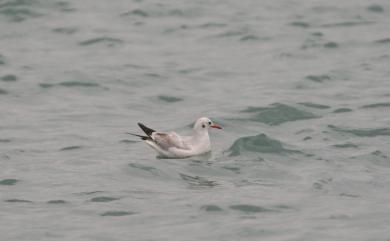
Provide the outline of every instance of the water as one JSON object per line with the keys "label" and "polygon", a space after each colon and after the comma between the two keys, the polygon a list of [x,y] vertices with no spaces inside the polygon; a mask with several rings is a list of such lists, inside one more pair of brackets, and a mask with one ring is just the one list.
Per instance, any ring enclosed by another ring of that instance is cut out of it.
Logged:
{"label": "water", "polygon": [[[389,240],[390,208],[390,138],[390,51],[390,3],[384,0],[331,1],[160,1],[156,0],[118,1],[93,0],[88,1],[2,0],[0,7],[0,240],[144,240]],[[136,122],[141,121],[158,130],[174,129],[183,134],[188,133],[194,120],[201,116],[208,116],[225,127],[211,132],[213,152],[209,155],[181,160],[156,158],[150,148],[125,133],[139,131]]]}

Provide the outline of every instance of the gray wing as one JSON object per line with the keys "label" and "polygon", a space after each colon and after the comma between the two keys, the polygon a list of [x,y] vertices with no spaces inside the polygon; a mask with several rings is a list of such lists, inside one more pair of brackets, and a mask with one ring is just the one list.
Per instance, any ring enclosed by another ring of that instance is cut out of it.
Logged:
{"label": "gray wing", "polygon": [[169,148],[173,147],[181,149],[188,149],[188,147],[182,138],[174,132],[165,133],[159,132],[154,132],[151,136],[154,142],[160,147],[164,150],[168,150]]}

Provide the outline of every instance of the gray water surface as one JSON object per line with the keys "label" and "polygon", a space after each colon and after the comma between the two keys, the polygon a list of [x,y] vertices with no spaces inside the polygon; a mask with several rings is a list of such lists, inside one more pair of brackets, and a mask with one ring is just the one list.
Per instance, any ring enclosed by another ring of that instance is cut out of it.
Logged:
{"label": "gray water surface", "polygon": [[[0,239],[10,241],[39,240],[100,240],[104,241],[199,240],[371,240],[386,241],[390,239],[390,80],[390,4],[387,0],[325,1],[231,1],[92,0],[80,1],[2,0],[0,7]],[[190,133],[192,123],[200,116],[208,116],[225,128],[211,131],[213,150],[209,155],[184,159],[158,159],[150,148],[125,132],[139,132],[136,122],[142,122],[155,129],[164,131],[173,129],[182,134]]]}

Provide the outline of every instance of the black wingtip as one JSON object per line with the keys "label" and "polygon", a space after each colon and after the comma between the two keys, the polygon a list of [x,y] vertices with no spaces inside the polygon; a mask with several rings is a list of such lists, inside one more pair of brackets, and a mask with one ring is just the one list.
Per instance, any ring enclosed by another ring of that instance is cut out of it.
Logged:
{"label": "black wingtip", "polygon": [[128,134],[139,137],[143,140],[150,140],[151,138],[147,136],[144,136],[136,134],[130,133],[126,133]]}
{"label": "black wingtip", "polygon": [[138,123],[139,127],[144,131],[146,135],[150,137],[154,131],[155,133],[156,131],[152,129],[147,127],[141,123]]}

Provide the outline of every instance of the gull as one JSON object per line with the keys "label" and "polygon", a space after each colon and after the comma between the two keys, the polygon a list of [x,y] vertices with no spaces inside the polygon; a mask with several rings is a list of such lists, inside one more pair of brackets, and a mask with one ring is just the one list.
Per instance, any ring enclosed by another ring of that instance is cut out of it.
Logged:
{"label": "gull", "polygon": [[197,120],[194,125],[193,130],[192,136],[181,136],[174,132],[158,132],[148,127],[141,123],[138,123],[139,127],[143,130],[146,135],[141,135],[130,133],[129,134],[139,137],[143,140],[150,146],[158,153],[160,157],[171,158],[184,158],[197,155],[200,155],[211,151],[211,145],[208,131],[210,127],[212,128],[223,129],[220,125],[213,123],[210,119],[206,117],[202,117]]}

